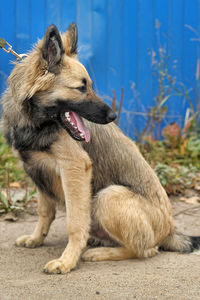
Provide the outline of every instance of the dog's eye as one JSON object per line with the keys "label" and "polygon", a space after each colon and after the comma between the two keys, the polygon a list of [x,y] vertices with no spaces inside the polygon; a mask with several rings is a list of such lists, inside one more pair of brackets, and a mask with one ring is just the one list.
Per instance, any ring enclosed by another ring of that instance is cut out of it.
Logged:
{"label": "dog's eye", "polygon": [[85,93],[87,90],[87,81],[84,77],[82,80],[82,84],[84,84],[82,86],[75,88],[78,90],[83,93]]}
{"label": "dog's eye", "polygon": [[87,89],[85,85],[81,86],[76,88],[76,89],[83,93],[86,92]]}

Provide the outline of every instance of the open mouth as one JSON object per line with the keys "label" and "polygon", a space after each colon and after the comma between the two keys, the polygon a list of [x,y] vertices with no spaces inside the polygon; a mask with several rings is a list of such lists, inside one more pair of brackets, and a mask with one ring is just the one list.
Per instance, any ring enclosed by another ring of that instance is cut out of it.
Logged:
{"label": "open mouth", "polygon": [[84,124],[84,123],[81,117],[76,113],[72,111],[66,111],[65,113],[61,115],[61,118],[63,126],[69,133],[73,138],[79,141],[84,141],[89,142],[90,140],[90,133],[89,131]]}

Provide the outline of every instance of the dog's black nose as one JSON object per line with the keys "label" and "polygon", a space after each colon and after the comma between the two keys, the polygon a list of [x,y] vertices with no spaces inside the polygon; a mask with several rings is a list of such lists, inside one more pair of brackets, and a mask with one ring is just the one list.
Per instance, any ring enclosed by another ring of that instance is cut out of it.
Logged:
{"label": "dog's black nose", "polygon": [[107,121],[110,122],[114,121],[115,120],[117,116],[115,112],[111,110],[108,114],[107,117]]}

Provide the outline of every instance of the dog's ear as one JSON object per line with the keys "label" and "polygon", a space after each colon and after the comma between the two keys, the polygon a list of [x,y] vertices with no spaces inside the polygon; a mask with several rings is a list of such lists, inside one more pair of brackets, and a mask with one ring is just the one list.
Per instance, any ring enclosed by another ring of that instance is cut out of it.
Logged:
{"label": "dog's ear", "polygon": [[58,73],[60,68],[59,67],[61,60],[64,51],[60,34],[56,26],[52,25],[50,26],[49,26],[45,34],[43,39],[42,56],[43,59],[47,64],[48,71],[52,73]]}
{"label": "dog's ear", "polygon": [[75,23],[71,23],[67,30],[62,36],[63,43],[65,52],[68,56],[76,56],[77,54],[77,50],[78,34],[77,25]]}
{"label": "dog's ear", "polygon": [[67,33],[69,37],[69,42],[70,52],[72,55],[77,54],[77,50],[78,34],[77,25],[74,23],[70,23],[72,24],[68,27],[67,32]]}

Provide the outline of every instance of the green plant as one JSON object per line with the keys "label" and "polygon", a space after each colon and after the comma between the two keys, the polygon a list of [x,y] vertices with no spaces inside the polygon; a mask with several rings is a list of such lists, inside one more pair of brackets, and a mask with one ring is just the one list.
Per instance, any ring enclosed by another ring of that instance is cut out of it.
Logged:
{"label": "green plant", "polygon": [[22,211],[24,208],[24,199],[19,199],[21,200],[15,201],[13,200],[10,194],[10,191],[8,190],[6,191],[4,190],[0,192],[0,213],[5,213],[12,211]]}
{"label": "green plant", "polygon": [[172,166],[161,163],[157,163],[154,169],[158,176],[160,180],[160,181],[165,188],[169,195],[170,194],[174,194],[178,192],[182,192],[185,188],[191,187],[194,185],[195,179],[195,175],[198,171],[198,169],[194,166],[190,164],[190,165],[186,166],[176,165]]}
{"label": "green plant", "polygon": [[[36,192],[32,182],[26,174],[23,169],[19,164],[19,159],[13,155],[11,148],[7,145],[5,140],[0,133],[0,213],[19,210],[23,210],[24,207],[29,200],[34,197]],[[16,187],[18,188],[24,189],[26,192],[21,195],[19,199],[15,200],[17,198],[13,196],[14,191],[13,186],[15,186],[15,190],[17,190]]]}
{"label": "green plant", "polygon": [[167,131],[169,135],[164,136],[167,137],[162,141],[156,141],[149,137],[145,138],[143,143],[139,143],[138,145],[142,153],[146,159],[154,169],[166,191],[170,194],[172,193],[183,192],[186,188],[195,186],[195,182],[199,180],[200,160],[200,136],[192,135],[183,138],[183,137],[177,133],[179,132],[175,126],[177,136],[173,134],[170,138],[171,130],[168,125]]}
{"label": "green plant", "polygon": [[191,135],[188,139],[185,152],[187,156],[188,156],[197,161],[197,164],[200,159],[200,133],[197,137],[196,135]]}
{"label": "green plant", "polygon": [[0,213],[7,212],[9,211],[10,204],[9,202],[9,198],[4,193],[0,191]]}
{"label": "green plant", "polygon": [[[167,52],[165,48],[161,45],[160,38],[160,24],[158,20],[156,20],[157,45],[157,51],[152,50],[150,53],[151,55],[152,69],[153,75],[157,84],[157,90],[156,94],[154,98],[154,105],[150,107],[145,108],[146,122],[143,131],[139,134],[138,139],[141,142],[145,136],[149,135],[154,136],[158,141],[161,137],[161,124],[165,117],[168,110],[167,103],[171,97],[175,94],[176,80],[176,76],[171,74],[169,68],[169,64],[170,56]],[[176,65],[177,61],[175,59],[173,62],[172,69],[176,70]],[[134,89],[133,94],[135,95]],[[131,86],[134,87],[134,85]]]}
{"label": "green plant", "polygon": [[0,188],[4,188],[7,186],[8,176],[9,178],[9,182],[19,181],[23,182],[24,180],[25,185],[28,181],[28,178],[25,173],[23,169],[19,164],[19,159],[13,155],[11,148],[6,144],[6,142],[1,133],[0,134]]}

